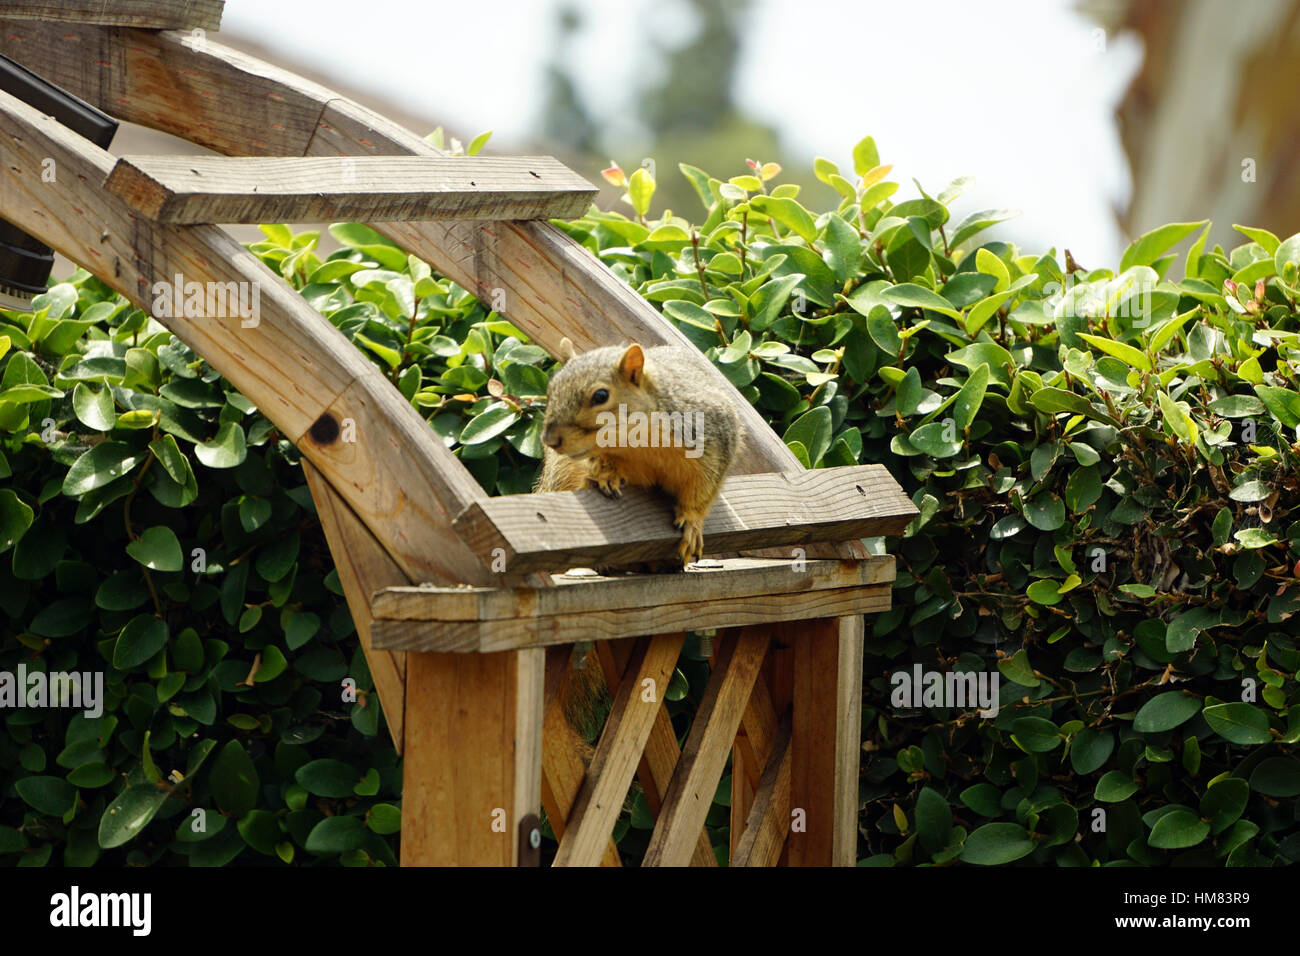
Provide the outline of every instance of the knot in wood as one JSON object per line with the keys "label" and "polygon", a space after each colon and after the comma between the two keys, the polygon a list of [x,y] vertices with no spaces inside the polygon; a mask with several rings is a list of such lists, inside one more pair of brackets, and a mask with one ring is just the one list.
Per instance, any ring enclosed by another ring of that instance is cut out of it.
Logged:
{"label": "knot in wood", "polygon": [[331,444],[339,438],[340,430],[338,422],[331,413],[325,412],[313,423],[309,430],[310,436],[315,443],[322,446]]}

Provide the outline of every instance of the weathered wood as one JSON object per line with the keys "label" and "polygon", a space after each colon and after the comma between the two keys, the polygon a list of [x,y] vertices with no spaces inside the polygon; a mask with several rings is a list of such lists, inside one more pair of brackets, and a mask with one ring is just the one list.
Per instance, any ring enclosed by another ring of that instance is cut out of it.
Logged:
{"label": "weathered wood", "polygon": [[837,789],[836,765],[840,710],[837,695],[833,690],[839,686],[840,623],[830,617],[819,620],[807,620],[785,625],[776,630],[793,646],[794,666],[791,785],[790,803],[792,810],[801,814],[800,826],[793,826],[787,842],[789,866],[831,866],[834,861]]}
{"label": "weathered wood", "polygon": [[722,599],[691,604],[673,604],[606,611],[599,610],[542,617],[436,623],[416,621],[375,620],[372,630],[373,647],[389,650],[488,653],[590,640],[603,641],[638,635],[667,633],[678,630],[745,626],[765,623],[881,612],[890,608],[891,589],[888,583],[796,593]]}
{"label": "weathered wood", "polygon": [[[610,712],[571,815],[555,861],[556,866],[591,866],[599,862],[603,848],[608,842],[672,677],[686,634],[679,632],[642,640],[634,651],[620,683],[613,694]],[[646,681],[652,682],[647,695]]]}
{"label": "weathered wood", "polygon": [[[657,711],[653,727],[644,748],[637,772],[651,817],[657,819],[681,754],[676,734],[667,710],[661,706]],[[596,653],[606,679],[607,686],[619,687],[635,642],[631,640],[597,642]],[[707,833],[702,828],[691,856],[690,866],[717,867],[718,863]]]}
{"label": "weathered wood", "polygon": [[[439,155],[438,151],[413,133],[327,89],[217,43],[189,44],[181,34],[87,28],[57,29],[39,23],[0,23],[0,50],[116,117],[179,135],[221,153],[245,155]],[[577,242],[548,223],[465,223],[378,223],[378,230],[487,302],[554,354],[566,336],[583,348],[635,340],[645,345],[676,344],[691,347],[685,336]],[[732,470],[737,474],[801,470],[796,458],[749,403],[739,402],[739,409],[748,438]],[[867,553],[857,542],[809,545],[808,557],[862,557]],[[720,372],[700,354],[700,375],[728,388]]]}
{"label": "weathered wood", "polygon": [[[571,676],[570,649],[563,647],[546,648],[546,703],[543,729],[541,802],[557,841],[563,841],[574,805],[587,773],[582,754],[588,749],[570,724],[562,703],[562,687]],[[604,841],[601,865],[615,867],[622,865],[616,844],[611,836]]]}
{"label": "weathered wood", "polygon": [[[595,489],[479,499],[454,519],[453,527],[486,562],[499,555],[509,573],[624,564],[672,558],[680,542],[680,531],[673,527],[671,502],[654,490],[635,488],[626,490],[621,499],[610,499]],[[906,497],[881,465],[857,465],[787,473],[733,476],[727,479],[703,526],[706,553],[714,554],[761,547],[807,548],[808,544],[901,533],[917,512],[916,506]]]}
{"label": "weathered wood", "polygon": [[772,751],[755,793],[753,803],[731,861],[731,866],[772,866],[777,863],[790,830],[790,795],[791,773],[790,733],[788,728],[781,731],[773,744]]}
{"label": "weathered wood", "polygon": [[110,0],[5,0],[0,12],[5,18],[18,20],[65,21],[77,23],[163,30],[184,29],[219,30],[225,0]]}
{"label": "weathered wood", "polygon": [[684,866],[689,862],[694,844],[704,823],[751,690],[760,671],[769,641],[768,631],[761,629],[744,629],[734,637],[725,637],[716,659],[716,664],[697,711],[677,768],[643,860],[645,866]]}
{"label": "weathered wood", "polygon": [[407,665],[407,695],[420,706],[408,707],[406,717],[407,750],[403,770],[403,821],[401,855],[402,865],[513,865],[518,861],[519,827],[527,815],[537,813],[540,782],[544,655],[543,650],[495,655],[409,655]]}
{"label": "weathered wood", "polygon": [[374,593],[370,601],[374,617],[391,620],[481,621],[614,611],[677,604],[690,604],[728,599],[890,583],[896,574],[894,556],[880,556],[861,561],[816,560],[799,562],[765,558],[730,558],[694,566],[683,572],[604,576],[594,573],[554,575],[552,588],[441,587],[430,585],[388,587]]}
{"label": "weathered wood", "polygon": [[375,590],[408,580],[404,573],[330,485],[307,459],[302,465],[336,568],[396,750],[400,755],[404,748],[405,677],[406,653],[379,650],[372,646],[371,634],[373,615],[369,606],[369,597]]}
{"label": "weathered wood", "polygon": [[148,219],[179,224],[420,220],[441,219],[518,220],[579,217],[587,211],[598,190],[575,173],[550,157],[258,157],[122,156],[104,186]]}
{"label": "weathered wood", "polygon": [[[497,579],[448,529],[447,519],[484,495],[479,485],[384,376],[346,338],[253,255],[216,227],[151,224],[132,215],[118,198],[97,187],[113,166],[112,156],[9,95],[0,93],[0,159],[7,174],[0,178],[0,204],[5,218],[80,264],[163,323],[226,378],[300,448],[388,550],[410,580],[462,581],[484,585]],[[204,316],[169,314],[179,283],[183,296],[190,282],[205,293]],[[45,159],[54,160],[59,186],[41,181]],[[218,285],[224,307],[207,308]],[[237,297],[249,308],[232,307]]]}
{"label": "weathered wood", "polygon": [[[856,866],[858,857],[859,777],[860,768],[865,620],[860,616],[839,618],[837,681],[836,686],[835,768],[834,786],[835,792],[832,856],[832,864],[836,866]],[[820,693],[829,691],[829,685],[824,685]]]}

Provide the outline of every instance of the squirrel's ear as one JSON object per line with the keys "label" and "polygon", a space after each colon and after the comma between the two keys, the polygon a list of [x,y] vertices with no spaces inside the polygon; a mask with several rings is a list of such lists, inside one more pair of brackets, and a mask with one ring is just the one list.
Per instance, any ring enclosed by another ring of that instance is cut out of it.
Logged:
{"label": "squirrel's ear", "polygon": [[625,351],[619,363],[619,371],[623,378],[633,385],[640,385],[644,369],[645,359],[642,347],[637,343],[633,343]]}
{"label": "squirrel's ear", "polygon": [[559,347],[559,357],[566,362],[570,361],[577,355],[576,350],[570,339],[563,337]]}

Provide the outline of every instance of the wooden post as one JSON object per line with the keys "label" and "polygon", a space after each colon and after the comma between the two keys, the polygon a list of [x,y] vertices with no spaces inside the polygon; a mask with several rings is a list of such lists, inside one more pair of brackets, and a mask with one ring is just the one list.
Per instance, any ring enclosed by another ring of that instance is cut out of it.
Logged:
{"label": "wooden post", "polygon": [[452,654],[412,653],[407,655],[407,700],[413,703],[406,710],[401,865],[517,865],[529,834],[520,830],[531,814],[535,821],[539,808],[545,650],[539,649],[495,654]]}

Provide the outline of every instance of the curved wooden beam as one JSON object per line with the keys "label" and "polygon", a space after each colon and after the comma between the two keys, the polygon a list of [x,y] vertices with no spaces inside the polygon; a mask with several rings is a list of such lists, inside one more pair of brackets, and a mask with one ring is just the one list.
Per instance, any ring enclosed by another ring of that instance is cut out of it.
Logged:
{"label": "curved wooden beam", "polygon": [[[0,210],[5,218],[85,267],[138,306],[153,313],[155,284],[171,289],[179,276],[184,282],[244,284],[256,292],[257,320],[236,314],[198,318],[179,316],[158,319],[260,408],[282,433],[297,445],[369,527],[412,581],[487,583],[497,579],[449,528],[454,515],[487,496],[453,455],[378,370],[344,336],[238,242],[216,227],[159,225],[132,215],[121,200],[101,188],[115,158],[10,95],[0,92]],[[54,161],[55,182],[42,180],[48,160]]]}
{"label": "curved wooden beam", "polygon": [[[172,133],[228,155],[440,155],[439,151],[412,132],[326,88],[210,40],[196,44],[188,34],[0,21],[0,50],[117,118]],[[492,306],[554,355],[565,336],[584,348],[637,340],[647,345],[678,344],[697,352],[682,333],[579,243],[547,222],[375,222],[374,228]],[[749,402],[737,401],[747,438],[733,468],[737,474],[802,470],[802,465]],[[856,541],[810,548],[810,557],[863,558],[867,553]],[[701,375],[728,389],[733,387],[703,355],[698,356]]]}

